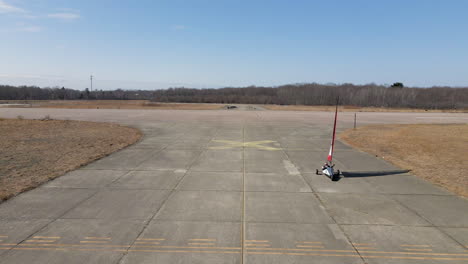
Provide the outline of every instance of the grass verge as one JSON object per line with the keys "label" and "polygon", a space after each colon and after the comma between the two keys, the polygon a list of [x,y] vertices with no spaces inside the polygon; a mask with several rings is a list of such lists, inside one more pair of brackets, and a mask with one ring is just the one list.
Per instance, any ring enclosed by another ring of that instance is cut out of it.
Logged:
{"label": "grass verge", "polygon": [[[340,112],[430,112],[437,113],[441,112],[454,113],[463,113],[468,112],[468,109],[452,110],[443,110],[431,109],[433,110],[406,108],[395,108],[373,107],[369,107],[347,106],[339,106]],[[320,111],[331,112],[335,111],[335,106],[323,106],[301,105],[261,105],[266,109],[270,110],[285,111]]]}
{"label": "grass verge", "polygon": [[76,121],[50,120],[24,120],[0,119],[0,202],[24,191],[34,188],[45,182],[125,147],[139,140],[142,135],[139,130],[114,124]]}
{"label": "grass verge", "polygon": [[355,130],[351,129],[340,134],[340,139],[349,144],[361,150],[379,156],[401,168],[411,170],[413,174],[445,188],[452,192],[464,197],[468,197],[468,124],[417,124],[413,125],[377,125],[360,127]]}

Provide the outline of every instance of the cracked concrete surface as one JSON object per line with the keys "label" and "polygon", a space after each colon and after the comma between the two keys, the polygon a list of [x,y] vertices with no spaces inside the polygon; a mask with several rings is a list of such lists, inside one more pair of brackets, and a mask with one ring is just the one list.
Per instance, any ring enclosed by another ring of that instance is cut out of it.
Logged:
{"label": "cracked concrete surface", "polygon": [[[336,183],[313,172],[324,162],[328,147],[333,113],[319,112],[225,111],[114,110],[25,109],[0,109],[0,116],[14,118],[19,115],[29,118],[39,118],[49,114],[52,118],[121,123],[143,130],[144,139],[132,146],[0,204],[0,263],[289,263],[468,263],[468,201],[406,173],[392,174],[397,168],[386,162],[341,144],[336,147],[336,166],[343,171],[368,171],[364,177],[345,177]],[[438,122],[468,122],[468,114],[420,113],[358,113],[358,124]],[[353,113],[342,113],[338,128],[344,129],[352,126]]]}

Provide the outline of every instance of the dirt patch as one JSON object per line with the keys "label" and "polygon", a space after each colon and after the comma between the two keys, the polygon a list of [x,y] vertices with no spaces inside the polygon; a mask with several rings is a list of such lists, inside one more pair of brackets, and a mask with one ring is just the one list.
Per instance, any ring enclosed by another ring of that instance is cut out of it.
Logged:
{"label": "dirt patch", "polygon": [[[391,108],[369,107],[347,106],[339,106],[339,110],[342,112],[427,112],[438,113],[442,112],[453,113],[464,113],[468,112],[468,109],[452,110],[432,110],[405,108]],[[266,109],[270,110],[285,111],[327,111],[325,112],[335,111],[335,106],[317,106],[295,105],[261,105]]]}
{"label": "dirt patch", "polygon": [[225,104],[208,104],[186,103],[169,103],[151,102],[147,100],[18,100],[10,101],[0,101],[0,103],[18,104],[4,107],[23,107],[44,108],[82,109],[152,109],[175,110],[212,110],[221,109]]}
{"label": "dirt patch", "polygon": [[19,193],[36,187],[45,182],[125,147],[139,140],[142,135],[139,130],[114,124],[77,121],[42,120],[24,120],[0,119],[0,202]]}
{"label": "dirt patch", "polygon": [[462,196],[468,197],[468,160],[467,156],[468,144],[468,124],[444,124],[442,125],[436,124],[416,125],[380,125],[360,127],[355,130],[347,130],[340,135],[340,139],[349,144],[359,149],[379,156],[404,169],[412,170],[412,173],[435,184],[442,186],[450,191]]}
{"label": "dirt patch", "polygon": [[144,108],[146,109],[150,108],[158,109],[179,110],[216,110],[221,109],[225,106],[221,104],[207,104],[199,103],[201,104],[193,103],[162,103],[152,102],[148,102],[144,104]]}

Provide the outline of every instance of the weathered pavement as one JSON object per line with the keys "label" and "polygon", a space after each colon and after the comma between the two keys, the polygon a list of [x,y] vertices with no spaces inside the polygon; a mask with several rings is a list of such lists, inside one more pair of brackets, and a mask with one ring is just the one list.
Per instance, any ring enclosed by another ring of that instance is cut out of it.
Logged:
{"label": "weathered pavement", "polygon": [[[0,205],[0,263],[278,263],[468,263],[468,200],[456,196],[406,173],[398,173],[398,169],[381,160],[338,142],[336,152],[336,166],[349,175],[334,183],[314,172],[322,164],[328,148],[332,113],[288,112],[100,110],[28,109],[0,109],[0,117],[40,118],[47,114],[54,118],[116,122],[140,128],[146,135],[141,142],[54,180],[34,190],[22,194]],[[440,114],[363,113],[358,123],[468,122],[467,114]],[[343,114],[339,125],[341,129],[350,127],[353,114]]]}

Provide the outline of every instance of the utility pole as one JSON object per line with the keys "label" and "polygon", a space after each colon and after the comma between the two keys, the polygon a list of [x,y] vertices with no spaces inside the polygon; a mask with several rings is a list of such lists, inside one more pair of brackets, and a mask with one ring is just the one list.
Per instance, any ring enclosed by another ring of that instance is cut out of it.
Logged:
{"label": "utility pole", "polygon": [[90,91],[92,91],[93,87],[93,75],[90,75]]}

